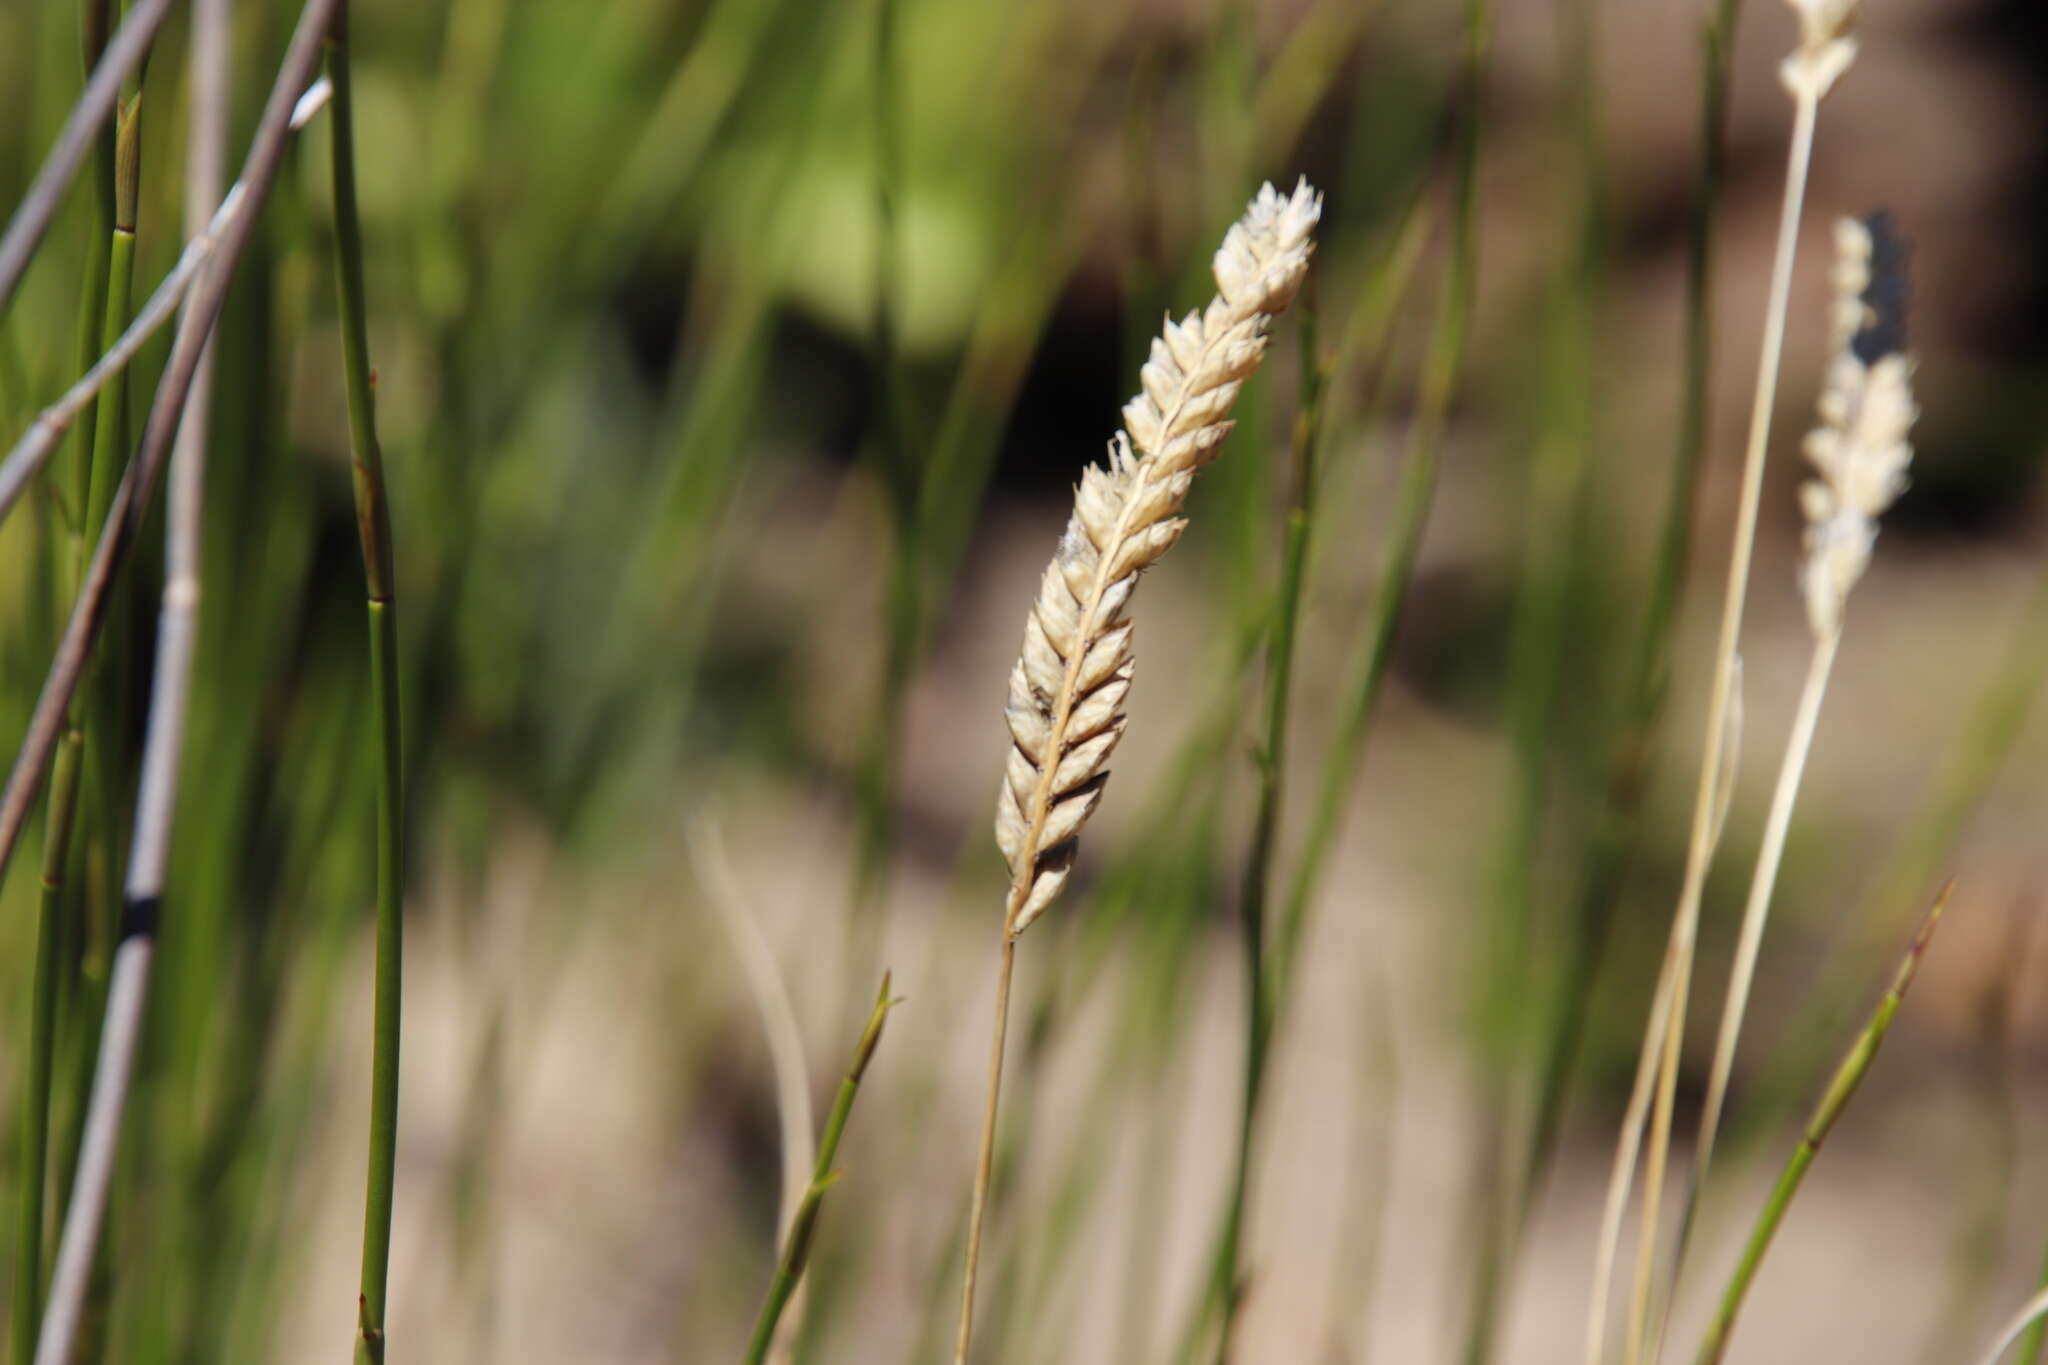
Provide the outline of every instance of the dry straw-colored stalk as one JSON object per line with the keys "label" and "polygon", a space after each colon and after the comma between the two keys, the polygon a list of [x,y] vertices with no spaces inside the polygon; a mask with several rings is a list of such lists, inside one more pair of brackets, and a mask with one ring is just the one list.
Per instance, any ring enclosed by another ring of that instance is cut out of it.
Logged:
{"label": "dry straw-colored stalk", "polygon": [[[1858,49],[1850,30],[1861,0],[1787,0],[1800,25],[1800,39],[1779,70],[1782,82],[1794,102],[1794,124],[1744,463],[1742,486],[1715,657],[1685,874],[1643,1044],[1645,1080],[1654,1075],[1647,1136],[1641,1228],[1624,1350],[1629,1365],[1641,1360],[1650,1347],[1650,1290],[1659,1242],[1660,1210],[1700,907],[1716,840],[1714,810],[1727,798],[1720,779],[1733,700],[1736,659],[1777,382],[1794,254],[1820,101],[1852,63]],[[1607,1307],[1619,1233],[1645,1123],[1631,1103],[1610,1178],[1587,1324],[1585,1360],[1594,1365],[1603,1357]]]}
{"label": "dry straw-colored stalk", "polygon": [[1838,650],[1846,599],[1868,565],[1876,534],[1876,519],[1904,489],[1911,450],[1907,435],[1918,411],[1911,395],[1911,360],[1903,353],[1906,286],[1903,245],[1883,214],[1842,220],[1835,226],[1837,256],[1830,365],[1818,407],[1820,422],[1807,436],[1803,450],[1818,475],[1799,490],[1806,522],[1800,580],[1814,642],[1792,729],[1782,760],[1741,923],[1695,1147],[1691,1192],[1680,1227],[1679,1254],[1711,1160],[1768,914],[1796,800]]}
{"label": "dry straw-colored stalk", "polygon": [[1002,924],[1001,957],[984,1123],[971,1211],[955,1365],[965,1365],[970,1348],[976,1272],[991,1169],[1015,939],[1058,897],[1070,877],[1079,833],[1101,799],[1110,758],[1128,723],[1123,708],[1134,667],[1130,602],[1140,574],[1175,544],[1187,523],[1178,515],[1197,471],[1213,460],[1232,425],[1228,415],[1242,385],[1264,358],[1271,320],[1291,303],[1307,272],[1323,200],[1303,179],[1290,196],[1263,185],[1212,260],[1217,295],[1205,310],[1166,324],[1142,370],[1142,390],[1123,407],[1125,426],[1110,443],[1107,462],[1084,470],[1072,516],[1027,617],[1023,650],[1011,674],[1006,715],[1012,742],[998,796],[995,835],[1012,873]]}

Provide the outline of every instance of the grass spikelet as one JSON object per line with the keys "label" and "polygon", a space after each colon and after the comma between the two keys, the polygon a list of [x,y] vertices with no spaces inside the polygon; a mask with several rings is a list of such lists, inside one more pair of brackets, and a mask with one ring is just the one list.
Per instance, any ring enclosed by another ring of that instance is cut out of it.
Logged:
{"label": "grass spikelet", "polygon": [[1304,179],[1289,196],[1264,185],[1212,259],[1217,295],[1205,309],[1166,323],[1141,371],[1141,391],[1123,407],[1124,428],[1110,441],[1107,462],[1084,470],[1073,513],[1027,617],[1023,650],[1011,673],[1006,714],[1012,742],[998,796],[995,831],[1012,876],[1005,906],[988,1093],[969,1229],[955,1365],[968,1360],[980,1237],[990,1177],[1015,939],[1061,894],[1071,873],[1079,833],[1099,803],[1110,758],[1128,723],[1122,708],[1134,671],[1133,628],[1127,612],[1139,575],[1176,544],[1187,523],[1178,515],[1196,473],[1214,459],[1231,426],[1229,413],[1242,385],[1263,359],[1271,319],[1288,307],[1306,275],[1323,201]]}
{"label": "grass spikelet", "polygon": [[1876,534],[1875,520],[1905,488],[1905,470],[1912,454],[1907,432],[1919,413],[1911,392],[1912,363],[1903,351],[1906,284],[1903,244],[1883,213],[1841,221],[1837,225],[1835,343],[1819,408],[1821,423],[1807,436],[1804,451],[1819,477],[1801,487],[1801,500],[1807,523],[1801,585],[1815,639],[1840,631],[1843,605],[1868,564]]}
{"label": "grass spikelet", "polygon": [[1024,648],[1011,674],[1006,715],[1014,742],[997,802],[996,836],[1012,872],[1004,932],[1019,934],[1055,900],[1068,878],[1076,837],[1100,798],[1107,762],[1126,726],[1122,706],[1133,672],[1133,634],[1127,610],[1139,575],[1177,542],[1186,524],[1179,513],[1196,471],[1213,460],[1232,425],[1227,416],[1242,384],[1264,357],[1269,321],[1290,304],[1306,273],[1322,201],[1303,180],[1290,197],[1265,186],[1213,258],[1218,294],[1205,310],[1166,324],[1141,372],[1142,388],[1122,409],[1126,427],[1111,440],[1107,462],[1084,470],[1074,511],[1027,618]]}

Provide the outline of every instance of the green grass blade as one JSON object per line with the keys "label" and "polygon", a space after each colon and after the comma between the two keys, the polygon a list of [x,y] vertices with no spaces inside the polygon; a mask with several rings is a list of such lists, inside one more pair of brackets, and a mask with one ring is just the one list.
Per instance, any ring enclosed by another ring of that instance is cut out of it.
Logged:
{"label": "green grass blade", "polygon": [[1696,1358],[1697,1365],[1713,1365],[1722,1359],[1744,1300],[1772,1240],[1818,1151],[1872,1064],[1944,912],[1953,889],[1952,881],[1942,892],[1925,917],[1878,1006],[1835,1073],[1754,1226]]}
{"label": "green grass blade", "polygon": [[383,1361],[396,1158],[402,988],[403,766],[392,538],[381,451],[375,425],[373,376],[369,364],[361,225],[356,192],[348,10],[345,0],[338,9],[327,41],[327,68],[333,87],[331,167],[335,221],[337,280],[356,505],[367,596],[370,684],[378,733],[376,873],[376,949],[370,1121],[356,1359],[366,1365]]}
{"label": "green grass blade", "polygon": [[824,1194],[839,1177],[832,1166],[862,1080],[877,1047],[890,1009],[898,1002],[890,997],[891,976],[885,972],[875,1001],[822,1132],[811,1182],[798,1206],[786,1236],[768,1292],[758,1316],[744,1359],[746,1365],[764,1365],[778,1324],[803,1275],[813,1244]]}

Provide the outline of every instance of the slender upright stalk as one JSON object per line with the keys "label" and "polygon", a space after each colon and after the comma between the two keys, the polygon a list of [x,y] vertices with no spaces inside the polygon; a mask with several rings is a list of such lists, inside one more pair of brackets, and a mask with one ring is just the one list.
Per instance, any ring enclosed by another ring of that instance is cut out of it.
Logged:
{"label": "slender upright stalk", "polygon": [[1789,824],[1841,638],[1839,628],[1816,640],[1779,772],[1745,908],[1728,985],[1695,1148],[1693,1194],[1687,1205],[1687,1225],[1701,1183],[1711,1162],[1741,1026],[1751,990],[1768,911],[1789,830]]}
{"label": "slender upright stalk", "polygon": [[1877,519],[1904,489],[1912,451],[1909,435],[1919,410],[1911,395],[1911,362],[1904,353],[1905,246],[1882,214],[1843,220],[1837,223],[1833,355],[1818,410],[1819,421],[1803,445],[1817,477],[1800,490],[1806,525],[1800,583],[1815,646],[1756,865],[1728,989],[1690,1182],[1672,1257],[1670,1290],[1675,1292],[1700,1191],[1709,1166],[1729,1076],[1793,807],[1841,635],[1847,598],[1866,571],[1877,534]]}
{"label": "slender upright stalk", "polygon": [[[102,619],[110,583],[133,542],[141,516],[165,464],[208,337],[218,321],[233,274],[254,230],[254,219],[277,178],[294,110],[319,57],[320,44],[340,0],[308,0],[255,132],[242,176],[247,211],[228,220],[211,267],[195,285],[155,394],[134,463],[99,542],[4,794],[0,796],[0,865],[13,852],[23,811],[54,745],[61,718],[78,685],[88,651]],[[68,1206],[34,1365],[69,1365],[108,1197],[120,1126],[140,1035],[159,906],[154,899],[131,899],[123,912],[122,940],[116,950],[72,1199]]]}
{"label": "slender upright stalk", "polygon": [[[60,940],[84,738],[73,714],[53,765],[45,826],[23,1098],[20,1171],[11,1322],[13,1359],[23,1363],[31,1358],[41,1320],[52,1091],[61,971]],[[77,337],[76,373],[89,374],[94,367],[107,294],[108,258],[114,226],[114,134],[109,128],[95,138],[97,153],[92,178],[95,215],[90,227]],[[70,610],[81,577],[89,533],[83,523],[97,403],[87,401],[74,429],[68,489],[57,499],[65,520],[64,534],[54,539],[59,614]],[[88,79],[105,48],[111,23],[111,0],[83,0],[80,6],[83,65]]]}
{"label": "slender upright stalk", "polygon": [[[1652,1275],[1658,1244],[1659,1214],[1699,911],[1714,843],[1714,814],[1735,674],[1735,659],[1748,584],[1771,416],[1774,408],[1793,262],[1811,155],[1819,93],[1811,88],[1795,93],[1795,118],[1741,484],[1733,542],[1712,675],[1684,879],[1661,974],[1672,982],[1662,1028],[1645,1032],[1644,1052],[1661,1053],[1648,1141],[1636,1276],[1628,1314],[1627,1360],[1636,1362],[1644,1346]],[[1625,1187],[1630,1174],[1617,1167],[1614,1179]],[[1596,1284],[1596,1298],[1605,1299],[1605,1286]]]}
{"label": "slender upright stalk", "polygon": [[374,420],[374,377],[369,364],[361,227],[356,191],[347,2],[342,0],[327,38],[327,65],[334,92],[331,168],[335,222],[337,279],[356,504],[366,584],[370,650],[369,674],[379,738],[377,805],[376,948],[370,1124],[356,1357],[359,1363],[383,1361],[397,1135],[403,930],[401,892],[403,853],[402,737],[399,693],[392,540],[381,453]]}
{"label": "slender upright stalk", "polygon": [[1745,1296],[1794,1195],[1831,1129],[1872,1064],[1954,890],[1950,882],[1927,913],[1882,1000],[1836,1072],[1758,1218],[1697,1355],[1695,1365],[1713,1365],[1722,1359]]}
{"label": "slender upright stalk", "polygon": [[966,1365],[971,1352],[973,1312],[983,1230],[993,1171],[998,1109],[1017,936],[1005,918],[1002,933],[988,1069],[988,1082],[974,1184],[971,1198],[960,1315],[954,1350],[954,1365]]}
{"label": "slender upright stalk", "polygon": [[839,1178],[832,1165],[861,1082],[879,1041],[890,1008],[896,1003],[890,996],[890,975],[885,972],[875,1001],[820,1138],[811,1180],[792,1217],[770,1289],[758,1316],[745,1359],[745,1365],[761,1365],[767,1359],[781,1315],[803,1275],[814,1238],[819,1211],[825,1191]]}
{"label": "slender upright stalk", "polygon": [[[124,636],[118,631],[98,644],[89,670],[85,697],[73,700],[73,723],[81,732],[85,766],[84,795],[88,805],[88,826],[96,835],[88,845],[88,891],[97,893],[86,923],[84,972],[94,996],[107,977],[117,925],[113,889],[117,882],[113,831],[122,827],[124,743],[119,720]],[[142,94],[139,90],[123,104],[117,124],[114,226],[110,244],[106,311],[101,334],[101,351],[112,352],[128,329],[133,312],[133,287],[139,202]],[[99,402],[84,521],[86,538],[96,537],[108,518],[129,456],[131,431],[128,374],[124,368],[111,376]]]}

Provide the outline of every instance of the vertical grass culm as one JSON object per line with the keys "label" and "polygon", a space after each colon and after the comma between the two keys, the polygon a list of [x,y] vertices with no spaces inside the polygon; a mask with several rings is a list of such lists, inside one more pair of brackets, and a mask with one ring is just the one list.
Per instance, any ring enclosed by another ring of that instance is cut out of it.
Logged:
{"label": "vertical grass culm", "polygon": [[1904,248],[1882,213],[1838,222],[1832,357],[1819,407],[1821,422],[1806,438],[1805,453],[1819,476],[1800,490],[1807,526],[1800,578],[1814,645],[1771,804],[1740,929],[1695,1147],[1691,1188],[1682,1218],[1672,1273],[1676,1277],[1713,1150],[1772,895],[1799,786],[1840,642],[1845,602],[1870,561],[1878,517],[1903,490],[1911,449],[1906,437],[1918,411],[1911,394],[1912,362],[1903,354],[1905,297]]}
{"label": "vertical grass culm", "polygon": [[349,9],[344,0],[337,7],[327,38],[327,68],[333,91],[331,162],[337,282],[355,497],[365,578],[369,641],[369,677],[378,732],[375,967],[370,1120],[356,1354],[359,1365],[383,1361],[396,1158],[403,946],[401,885],[403,854],[402,736],[398,674],[393,555],[389,511],[374,412],[374,375],[369,364],[361,225],[357,203],[349,53]]}
{"label": "vertical grass culm", "polygon": [[809,1184],[797,1203],[783,1239],[777,1267],[755,1325],[745,1358],[745,1365],[764,1365],[775,1338],[777,1325],[804,1272],[813,1243],[823,1196],[840,1174],[832,1168],[858,1089],[878,1044],[890,1009],[898,1002],[890,996],[891,977],[885,972],[872,1008],[821,1135]]}
{"label": "vertical grass culm", "polygon": [[[96,548],[0,803],[0,867],[15,849],[26,805],[55,744],[63,717],[79,685],[91,644],[105,617],[109,588],[137,535],[141,516],[161,475],[207,340],[220,317],[230,283],[253,234],[256,218],[278,176],[286,140],[338,0],[308,0],[256,127],[241,178],[243,202],[236,213],[215,212],[221,232],[207,269],[196,276],[130,470]],[[152,900],[126,905],[108,983],[107,1000],[70,1201],[67,1205],[34,1365],[66,1365],[70,1362],[106,1207],[122,1121],[141,1037],[159,908]]]}
{"label": "vertical grass culm", "polygon": [[1142,370],[1143,390],[1124,407],[1125,428],[1110,443],[1107,463],[1084,469],[1074,511],[1027,619],[1023,653],[1011,672],[1006,716],[1012,740],[998,796],[995,833],[1012,875],[1003,915],[986,1101],[971,1204],[954,1363],[966,1365],[971,1348],[975,1285],[992,1165],[1009,999],[1017,938],[1061,893],[1071,873],[1079,833],[1101,798],[1108,760],[1128,722],[1122,708],[1134,670],[1129,606],[1139,575],[1175,544],[1187,524],[1178,514],[1197,471],[1214,459],[1231,426],[1228,415],[1242,385],[1263,359],[1271,319],[1289,305],[1306,275],[1323,201],[1303,179],[1290,196],[1264,185],[1215,255],[1212,268],[1218,293],[1206,310],[1166,324]]}
{"label": "vertical grass culm", "polygon": [[[52,766],[45,823],[23,1101],[11,1335],[14,1361],[31,1358],[41,1322],[53,1081],[62,959],[59,946],[65,907],[75,896],[66,885],[83,759],[84,736],[76,709],[68,714],[63,739]],[[93,369],[105,307],[109,250],[114,224],[114,134],[110,128],[97,135],[92,178],[94,215],[88,229],[77,338],[76,374],[87,375]],[[74,427],[69,468],[54,477],[64,480],[56,499],[66,527],[53,541],[57,614],[69,613],[77,592],[88,542],[84,521],[98,404],[87,400]],[[83,0],[79,7],[84,71],[89,79],[105,48],[112,19],[111,0]]]}
{"label": "vertical grass culm", "polygon": [[[1853,61],[1857,44],[1847,33],[1859,0],[1788,0],[1800,20],[1800,43],[1781,66],[1780,76],[1794,103],[1794,120],[1734,533],[1712,673],[1684,877],[1643,1045],[1644,1059],[1653,1059],[1653,1112],[1648,1121],[1643,1203],[1634,1288],[1630,1302],[1624,1358],[1634,1365],[1647,1343],[1650,1286],[1658,1247],[1659,1213],[1699,911],[1718,831],[1716,813],[1726,805],[1724,769],[1737,666],[1737,649],[1746,595],[1797,240],[1820,101]],[[1644,1122],[1633,1103],[1625,1121],[1610,1178],[1588,1318],[1586,1360],[1593,1365],[1601,1359],[1613,1263]]]}

